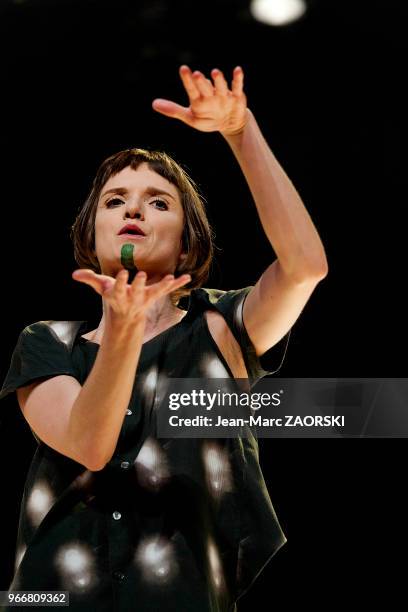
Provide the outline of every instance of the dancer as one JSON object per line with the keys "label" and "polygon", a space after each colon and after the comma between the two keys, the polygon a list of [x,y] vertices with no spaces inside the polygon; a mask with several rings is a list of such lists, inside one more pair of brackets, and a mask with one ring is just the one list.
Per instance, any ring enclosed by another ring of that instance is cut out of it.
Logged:
{"label": "dancer", "polygon": [[221,70],[213,69],[211,80],[183,65],[179,73],[189,99],[188,108],[168,100],[154,99],[152,109],[202,132],[218,131],[230,146],[248,182],[265,234],[277,256],[252,286],[228,291],[204,288],[213,255],[212,233],[199,192],[185,170],[164,152],[134,148],[118,152],[104,161],[98,170],[89,195],[72,226],[74,253],[79,266],[72,278],[86,284],[102,297],[102,316],[97,329],[91,329],[87,321],[40,321],[27,326],[20,334],[0,396],[16,391],[20,407],[38,443],[22,498],[14,577],[9,591],[69,591],[71,611],[167,611],[200,612],[237,610],[237,600],[247,591],[266,563],[286,541],[267,491],[259,463],[257,440],[253,436],[221,439],[161,439],[157,434],[157,414],[160,409],[160,390],[169,378],[203,378],[247,379],[250,388],[263,376],[280,370],[292,328],[316,286],[328,274],[324,247],[301,199],[265,141],[244,94],[242,67],[233,70],[231,90]]}

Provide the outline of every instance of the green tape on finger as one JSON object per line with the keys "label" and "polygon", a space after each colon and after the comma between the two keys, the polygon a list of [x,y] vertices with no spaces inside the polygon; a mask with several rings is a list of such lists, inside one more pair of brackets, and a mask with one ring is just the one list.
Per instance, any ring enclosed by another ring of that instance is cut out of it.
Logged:
{"label": "green tape on finger", "polygon": [[121,252],[121,263],[123,267],[129,271],[128,283],[131,283],[138,271],[138,269],[134,262],[133,251],[134,253],[134,244],[128,243],[122,245]]}

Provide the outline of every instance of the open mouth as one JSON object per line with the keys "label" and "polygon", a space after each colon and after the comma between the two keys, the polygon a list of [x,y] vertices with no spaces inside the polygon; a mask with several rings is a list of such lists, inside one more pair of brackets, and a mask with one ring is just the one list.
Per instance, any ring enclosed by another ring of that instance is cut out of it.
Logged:
{"label": "open mouth", "polygon": [[141,239],[145,237],[144,235],[136,233],[130,233],[126,232],[120,234],[120,237],[124,237],[128,239]]}
{"label": "open mouth", "polygon": [[145,235],[142,229],[137,225],[133,223],[131,224],[127,224],[120,230],[119,235],[134,236],[144,237]]}

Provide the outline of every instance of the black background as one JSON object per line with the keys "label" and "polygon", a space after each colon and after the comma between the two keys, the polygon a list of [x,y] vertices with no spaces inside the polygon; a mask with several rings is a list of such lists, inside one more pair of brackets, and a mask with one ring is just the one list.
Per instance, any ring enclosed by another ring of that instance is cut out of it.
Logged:
{"label": "black background", "polygon": [[[408,10],[403,1],[313,0],[305,17],[291,25],[276,29],[253,21],[246,0],[211,0],[204,3],[124,0],[30,0],[0,4],[0,40],[2,97],[1,146],[1,254],[3,287],[1,372],[4,379],[18,335],[26,325],[39,320],[90,320],[97,326],[101,314],[98,296],[70,277],[76,267],[68,232],[102,159],[129,146],[162,148],[180,162],[198,183],[205,196],[219,249],[207,287],[230,289],[252,285],[276,257],[263,232],[251,195],[231,150],[219,134],[200,132],[151,110],[152,99],[161,97],[188,104],[177,68],[183,63],[208,75],[213,67],[222,69],[230,82],[233,66],[243,66],[248,102],[271,148],[296,187],[323,240],[329,264],[329,275],[318,285],[293,329],[281,377],[405,377],[406,343],[403,263],[407,121],[404,89]],[[298,604],[326,610],[352,601],[362,605],[396,598],[400,583],[394,556],[405,549],[405,440],[387,439],[261,440],[261,463],[274,506],[288,540],[240,602],[238,611],[252,610],[257,600],[280,611]],[[0,589],[7,589],[11,576],[19,502],[35,443],[13,397],[7,397],[2,404],[1,467],[2,501]]]}

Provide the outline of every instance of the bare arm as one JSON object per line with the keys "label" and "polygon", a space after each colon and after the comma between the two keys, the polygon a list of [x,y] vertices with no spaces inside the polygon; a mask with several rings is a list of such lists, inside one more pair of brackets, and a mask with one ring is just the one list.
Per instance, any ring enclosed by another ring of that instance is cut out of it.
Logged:
{"label": "bare arm", "polygon": [[[247,123],[240,133],[232,135],[223,135],[235,156],[248,183],[265,233],[278,258],[282,271],[290,278],[300,282],[311,279],[320,279],[326,275],[328,266],[324,248],[319,235],[308,212],[295,188],[269,147],[252,112],[247,108]],[[267,292],[267,279],[264,283]],[[272,286],[268,289],[271,293]]]}
{"label": "bare arm", "polygon": [[37,380],[33,383],[17,389],[18,402],[25,418],[36,435],[51,448],[76,461],[92,471],[101,470],[110,459],[116,446],[126,410],[130,400],[141,350],[144,329],[127,332],[124,327],[123,332],[107,330],[104,335],[94,364],[83,386],[72,376],[61,375],[45,380]]}
{"label": "bare arm", "polygon": [[264,272],[249,293],[245,301],[243,315],[246,328],[258,355],[262,354],[280,340],[290,329],[301,313],[316,286],[328,274],[328,264],[323,244],[310,216],[295,188],[269,147],[252,113],[247,106],[247,99],[243,89],[244,74],[242,68],[238,66],[234,69],[231,90],[221,71],[217,68],[211,71],[214,83],[199,71],[192,72],[188,66],[182,65],[179,72],[189,99],[189,106],[185,107],[172,101],[158,98],[153,101],[153,109],[167,116],[178,119],[190,126],[204,132],[218,131],[224,137],[238,161],[253,196],[263,229],[277,257]]}
{"label": "bare arm", "polygon": [[105,331],[95,363],[91,371],[73,405],[68,424],[68,437],[77,447],[80,455],[87,457],[87,463],[95,469],[101,469],[111,458],[115,449],[123,422],[126,410],[130,401],[143,340],[143,327],[125,328],[113,330],[108,327]]}

